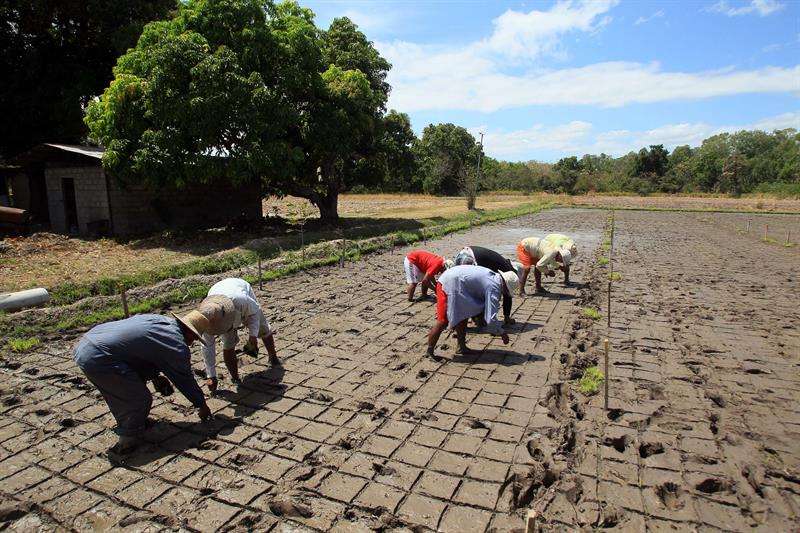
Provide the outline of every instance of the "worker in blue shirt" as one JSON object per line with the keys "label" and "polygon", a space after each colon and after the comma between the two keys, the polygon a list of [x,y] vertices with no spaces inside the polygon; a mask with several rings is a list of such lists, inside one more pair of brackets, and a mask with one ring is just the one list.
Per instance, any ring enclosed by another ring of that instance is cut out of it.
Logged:
{"label": "worker in blue shirt", "polygon": [[208,327],[208,320],[200,313],[193,311],[181,318],[149,314],[137,315],[129,318],[96,326],[83,336],[74,351],[74,360],[87,377],[100,391],[117,423],[119,442],[108,451],[119,454],[129,453],[136,448],[145,429],[152,402],[152,396],[146,385],[146,381],[152,381],[156,390],[167,396],[173,392],[170,382],[197,408],[202,421],[212,417],[203,394],[192,373],[189,347],[196,339],[202,343],[202,336]]}

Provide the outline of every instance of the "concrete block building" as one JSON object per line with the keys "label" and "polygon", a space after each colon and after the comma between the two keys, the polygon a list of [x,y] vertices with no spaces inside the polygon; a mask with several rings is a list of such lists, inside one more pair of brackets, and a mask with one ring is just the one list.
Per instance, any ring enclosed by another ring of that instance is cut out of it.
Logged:
{"label": "concrete block building", "polygon": [[255,220],[262,217],[260,188],[258,184],[235,186],[225,182],[189,186],[179,189],[123,184],[106,174],[101,163],[103,150],[95,147],[57,144],[42,144],[12,161],[19,166],[20,171],[10,178],[15,207],[31,210],[32,218],[42,223],[48,223],[53,232],[90,236],[97,235],[125,235],[142,234],[168,228],[195,228],[221,226],[235,220]]}

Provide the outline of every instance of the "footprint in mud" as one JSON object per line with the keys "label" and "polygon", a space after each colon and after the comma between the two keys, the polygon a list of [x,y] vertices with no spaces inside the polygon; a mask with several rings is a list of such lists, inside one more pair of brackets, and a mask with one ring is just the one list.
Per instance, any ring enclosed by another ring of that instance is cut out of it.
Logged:
{"label": "footprint in mud", "polygon": [[665,482],[655,488],[656,495],[665,507],[670,510],[681,510],[685,505],[681,498],[683,491],[680,486],[673,482]]}
{"label": "footprint in mud", "polygon": [[375,406],[373,403],[366,401],[359,401],[356,406],[360,411],[371,411],[373,410]]}
{"label": "footprint in mud", "polygon": [[428,377],[430,373],[428,371],[424,370],[419,370],[416,376],[419,379],[424,379]]}
{"label": "footprint in mud", "polygon": [[732,492],[733,486],[732,481],[722,478],[715,478],[708,478],[702,481],[695,486],[696,489],[704,493],[711,494],[721,492]]}
{"label": "footprint in mud", "polygon": [[382,418],[385,418],[389,411],[390,410],[386,407],[380,407],[372,413],[371,418],[371,420],[375,421]]}
{"label": "footprint in mud", "polygon": [[627,520],[625,512],[620,509],[610,506],[602,510],[599,520],[596,527],[600,529],[610,529],[617,528]]}
{"label": "footprint in mud", "polygon": [[401,394],[407,392],[408,392],[409,389],[407,387],[403,386],[397,386],[393,388],[393,392],[397,394]]}
{"label": "footprint in mud", "polygon": [[396,469],[390,466],[376,462],[372,462],[372,469],[380,476],[391,476],[396,474]]}
{"label": "footprint in mud", "polygon": [[710,430],[714,435],[718,434],[719,429],[718,424],[720,420],[720,416],[716,413],[711,413],[709,417],[710,424],[709,425]]}
{"label": "footprint in mud", "polygon": [[616,421],[620,419],[624,413],[623,409],[613,408],[608,410],[607,414],[607,418],[612,421]]}
{"label": "footprint in mud", "polygon": [[49,415],[52,412],[48,409],[38,409],[34,411],[34,414],[41,417]]}
{"label": "footprint in mud", "polygon": [[651,456],[664,453],[665,449],[663,443],[659,442],[646,442],[639,445],[639,454],[641,458],[647,458]]}
{"label": "footprint in mud", "polygon": [[719,393],[709,392],[708,391],[705,393],[705,397],[710,400],[718,407],[723,408],[727,406],[727,402]]}
{"label": "footprint in mud", "polygon": [[409,364],[404,362],[390,368],[392,369],[390,370],[397,371],[405,369],[408,365]]}
{"label": "footprint in mud", "polygon": [[481,420],[476,419],[472,419],[468,422],[468,426],[472,429],[490,429],[491,426],[488,423]]}
{"label": "footprint in mud", "polygon": [[3,400],[3,405],[7,407],[11,407],[16,405],[20,405],[21,401],[18,397],[14,396],[9,397]]}
{"label": "footprint in mud", "polygon": [[313,391],[308,394],[306,398],[314,400],[325,403],[329,403],[333,402],[333,398],[329,395],[318,391]]}
{"label": "footprint in mud", "polygon": [[312,508],[306,504],[288,499],[277,499],[271,501],[268,506],[272,513],[279,517],[297,517],[310,518],[313,514]]}
{"label": "footprint in mud", "polygon": [[603,440],[602,444],[608,447],[612,447],[620,453],[624,453],[628,445],[632,440],[629,435],[622,435],[618,437],[607,437]]}
{"label": "footprint in mud", "polygon": [[59,423],[62,427],[67,428],[73,428],[77,426],[78,424],[79,423],[75,420],[71,418],[65,418],[61,420],[60,419]]}

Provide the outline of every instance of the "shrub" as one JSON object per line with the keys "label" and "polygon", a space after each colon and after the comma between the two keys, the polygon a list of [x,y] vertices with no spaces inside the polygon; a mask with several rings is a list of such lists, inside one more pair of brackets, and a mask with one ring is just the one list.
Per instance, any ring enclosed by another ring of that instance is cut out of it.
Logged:
{"label": "shrub", "polygon": [[601,319],[602,315],[598,310],[591,308],[584,308],[583,307],[582,312],[584,316],[594,320]]}
{"label": "shrub", "polygon": [[586,368],[578,384],[578,388],[580,392],[587,396],[596,394],[604,380],[604,376],[597,366]]}
{"label": "shrub", "polygon": [[31,337],[29,338],[10,338],[8,342],[9,347],[12,352],[23,353],[31,350],[42,343],[38,338]]}

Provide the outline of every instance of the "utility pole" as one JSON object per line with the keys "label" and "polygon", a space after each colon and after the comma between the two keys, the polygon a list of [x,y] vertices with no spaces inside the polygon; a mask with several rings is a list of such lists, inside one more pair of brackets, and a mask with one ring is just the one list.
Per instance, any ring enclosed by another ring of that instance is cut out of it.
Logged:
{"label": "utility pole", "polygon": [[477,169],[477,176],[478,182],[476,187],[476,191],[479,187],[481,176],[481,163],[483,147],[483,143],[484,133],[479,131],[480,137],[480,149],[478,154]]}

